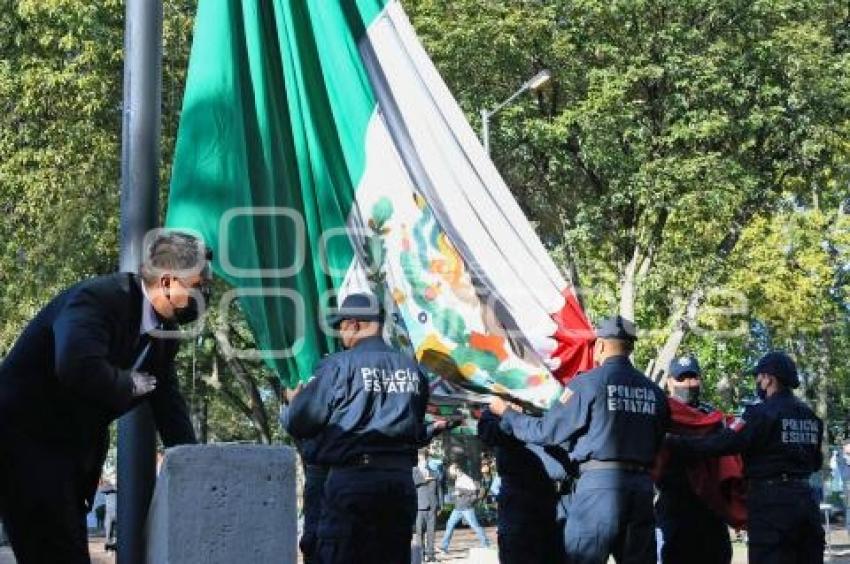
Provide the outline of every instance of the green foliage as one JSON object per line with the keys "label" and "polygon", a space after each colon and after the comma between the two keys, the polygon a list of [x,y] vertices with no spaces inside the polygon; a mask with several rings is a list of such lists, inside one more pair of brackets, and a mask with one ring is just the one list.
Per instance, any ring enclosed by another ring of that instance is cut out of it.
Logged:
{"label": "green foliage", "polygon": [[[636,358],[643,363],[653,358],[679,315],[682,304],[696,288],[707,292],[709,305],[720,306],[736,291],[752,302],[744,315],[725,320],[729,324],[761,318],[779,338],[805,326],[814,331],[825,313],[824,288],[842,262],[827,261],[817,236],[825,224],[806,212],[816,206],[834,211],[847,195],[850,121],[850,59],[847,46],[848,7],[836,2],[700,0],[604,2],[598,0],[498,2],[475,0],[411,0],[404,2],[423,41],[472,122],[482,107],[492,108],[541,67],[553,70],[552,87],[519,100],[492,120],[491,137],[495,161],[555,256],[573,263],[588,308],[595,318],[617,309],[628,264],[637,259],[635,313],[640,327],[653,330],[640,344]],[[786,258],[777,248],[778,241],[764,241],[764,225],[796,231],[795,256],[806,274],[800,286],[794,273],[776,271]],[[767,280],[752,278],[751,261],[758,261]],[[752,341],[737,341],[741,360]],[[702,339],[695,335],[686,345],[696,347]],[[805,223],[807,236],[797,228]]]}
{"label": "green foliage", "polygon": [[[64,287],[85,278],[114,271],[118,265],[118,248],[123,66],[124,2],[117,0],[78,1],[68,0],[0,0],[0,215],[0,360],[38,309]],[[222,359],[217,384],[211,385],[211,368],[217,353],[209,336],[201,347],[185,344],[178,358],[178,373],[183,381],[183,388],[199,420],[206,421],[209,440],[257,440],[259,436],[253,421],[243,408],[249,402]],[[161,203],[164,208],[189,51],[196,0],[165,0],[163,8],[163,81]],[[247,377],[263,389],[268,413],[276,413],[276,399],[264,381],[261,367],[249,366]],[[278,425],[272,424],[269,432],[276,435]]]}
{"label": "green foliage", "polygon": [[708,399],[731,411],[752,391],[752,380],[743,373],[770,346],[795,352],[804,374],[804,394],[814,400],[836,434],[842,435],[850,380],[845,360],[850,342],[850,302],[847,298],[850,224],[850,6],[835,1],[767,0],[560,1],[408,0],[404,3],[423,42],[472,123],[477,123],[480,108],[494,108],[540,68],[551,69],[554,80],[545,90],[521,97],[491,120],[491,146],[495,161],[543,239],[576,284],[593,319],[631,305],[644,335],[634,357],[641,366],[651,365],[684,319],[687,301],[696,297],[696,315],[686,323],[679,353],[694,352],[705,367]]}
{"label": "green foliage", "polygon": [[[113,0],[80,3],[70,0],[0,0],[0,211],[3,216],[0,233],[0,357],[10,347],[20,328],[58,290],[82,278],[114,271],[117,266],[123,68],[124,2]],[[195,1],[171,0],[164,3],[163,150],[163,179],[170,165],[186,67]]]}
{"label": "green foliage", "polygon": [[62,1],[7,1],[0,2],[0,191],[0,209],[4,215],[0,228],[0,312],[0,354],[10,346],[22,323],[28,320],[49,295],[80,277],[112,271],[116,265],[119,153],[121,120],[120,99],[122,68],[122,2],[109,0],[96,5]]}
{"label": "green foliage", "polygon": [[[554,257],[573,269],[591,315],[597,318],[619,307],[631,265],[638,325],[651,331],[641,342],[635,358],[643,365],[656,357],[692,292],[700,289],[706,297],[681,349],[695,351],[706,368],[710,399],[730,409],[752,388],[743,371],[768,346],[788,347],[801,359],[808,395],[827,405],[829,417],[845,417],[850,368],[844,360],[850,347],[848,278],[850,224],[841,206],[850,194],[850,6],[833,0],[679,0],[606,2],[601,0],[403,0],[422,41],[472,123],[478,125],[480,108],[493,108],[542,67],[552,69],[554,79],[545,89],[522,97],[491,119],[493,157]],[[123,51],[123,1],[0,0],[0,337],[0,358],[38,308],[61,288],[82,278],[112,271],[117,265]],[[235,365],[225,358],[211,333],[198,344],[183,347],[180,372],[194,406],[206,406],[209,439],[240,440],[276,437],[277,398],[266,370],[258,364]],[[164,0],[162,198],[164,209],[196,0]],[[241,343],[251,344],[242,322],[234,322]],[[258,422],[257,395],[271,424]],[[742,304],[742,311],[725,313],[717,309]]]}

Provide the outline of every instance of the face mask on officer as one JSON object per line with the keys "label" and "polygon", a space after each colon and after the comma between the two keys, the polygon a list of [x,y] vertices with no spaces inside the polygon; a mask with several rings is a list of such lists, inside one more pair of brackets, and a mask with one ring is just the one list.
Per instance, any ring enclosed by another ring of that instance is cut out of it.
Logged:
{"label": "face mask on officer", "polygon": [[670,392],[673,397],[684,403],[695,407],[699,404],[701,388],[700,377],[693,373],[685,373],[672,378],[670,385]]}
{"label": "face mask on officer", "polygon": [[699,404],[700,394],[700,385],[694,386],[677,386],[673,388],[673,396],[688,405],[695,406]]}

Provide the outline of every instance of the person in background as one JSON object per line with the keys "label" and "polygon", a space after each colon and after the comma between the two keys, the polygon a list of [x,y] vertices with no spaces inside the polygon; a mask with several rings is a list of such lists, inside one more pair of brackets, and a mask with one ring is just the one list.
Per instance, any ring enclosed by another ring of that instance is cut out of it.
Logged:
{"label": "person in background", "polygon": [[455,527],[463,519],[475,532],[483,548],[490,547],[490,542],[476,517],[474,507],[478,497],[478,489],[475,483],[455,462],[449,466],[448,474],[450,478],[454,480],[454,499],[455,505],[447,521],[445,532],[440,545],[440,550],[443,554],[448,552]]}
{"label": "person in background", "polygon": [[850,535],[850,441],[845,440],[841,449],[836,449],[830,461],[830,465],[832,472],[833,482],[838,482],[838,489],[843,495],[843,500],[845,512],[845,528]]}
{"label": "person in background", "polygon": [[104,485],[105,509],[105,517],[104,521],[105,527],[105,551],[115,550],[116,546],[117,502],[117,489],[111,482],[107,481]]}
{"label": "person in background", "polygon": [[418,457],[418,464],[413,469],[413,478],[417,491],[417,515],[415,529],[415,538],[422,551],[422,555],[425,562],[436,562],[435,545],[436,514],[439,506],[438,495],[438,477],[429,467],[427,454],[421,450]]}
{"label": "person in background", "polygon": [[105,496],[104,491],[105,481],[101,478],[94,500],[93,504],[96,520],[96,526],[99,531],[105,531],[104,525],[105,523]]}

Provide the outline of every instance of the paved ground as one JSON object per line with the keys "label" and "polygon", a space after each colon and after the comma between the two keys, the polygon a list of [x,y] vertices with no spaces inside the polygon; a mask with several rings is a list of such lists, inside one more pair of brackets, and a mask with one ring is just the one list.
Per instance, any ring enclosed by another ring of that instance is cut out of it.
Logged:
{"label": "paved ground", "polygon": [[[467,528],[460,528],[456,530],[448,555],[439,555],[439,562],[454,564],[484,564],[490,562],[496,562],[494,549],[490,555],[474,550],[478,546],[478,542],[471,530]],[[850,564],[850,537],[843,528],[833,527],[831,536],[833,551],[833,556],[827,555],[824,561],[832,563]],[[114,553],[105,553],[103,537],[91,537],[90,542],[90,548],[93,564],[115,564]],[[746,545],[741,542],[733,542],[734,551],[733,564],[746,564]],[[0,547],[0,564],[16,564],[11,552],[8,547]],[[495,544],[496,538],[495,528],[486,528],[487,535]],[[438,543],[442,535],[442,531],[438,531],[437,538]],[[470,549],[473,549],[473,556],[470,558]]]}
{"label": "paved ground", "polygon": [[[478,541],[469,528],[458,529],[454,536],[451,549],[448,555],[439,557],[439,562],[455,564],[482,564],[491,560],[474,557],[479,555],[475,554],[470,558],[470,548],[478,547]],[[844,529],[833,527],[831,537],[833,555],[825,554],[825,562],[833,563],[850,564],[850,537]],[[733,544],[733,564],[746,564],[746,544],[736,540]],[[495,528],[487,528],[487,536],[494,542],[496,538]],[[438,531],[438,543],[442,532]]]}

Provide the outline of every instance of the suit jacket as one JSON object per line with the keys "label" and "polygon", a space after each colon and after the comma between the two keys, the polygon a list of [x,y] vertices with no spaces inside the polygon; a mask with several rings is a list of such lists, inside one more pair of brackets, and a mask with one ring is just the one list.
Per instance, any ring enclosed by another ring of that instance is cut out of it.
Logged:
{"label": "suit jacket", "polygon": [[88,498],[93,496],[109,444],[108,427],[112,421],[144,401],[150,404],[159,433],[165,446],[196,442],[185,400],[179,392],[174,363],[179,341],[152,339],[150,349],[140,369],[157,377],[156,391],[142,398],[133,398],[130,369],[143,348],[140,333],[143,295],[138,277],[129,273],[117,273],[84,281],[64,291],[47,304],[27,326],[0,367],[0,447],[4,441],[39,441],[73,457],[79,472],[74,477],[80,488],[80,493]]}
{"label": "suit jacket", "polygon": [[427,475],[424,475],[417,465],[413,469],[413,479],[417,494],[417,507],[419,511],[432,509],[436,510],[438,506],[438,497],[437,493],[438,487],[438,481],[434,475],[429,471]]}

